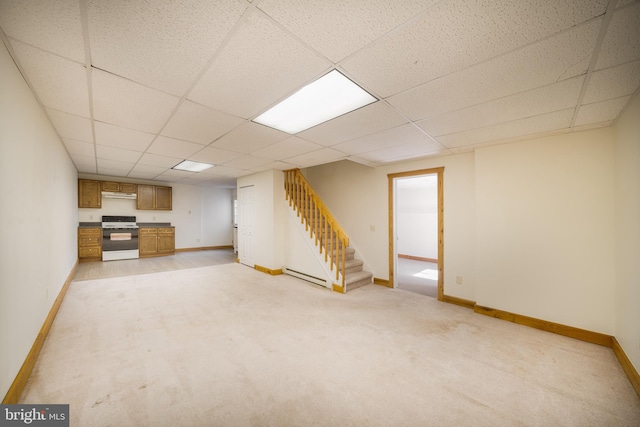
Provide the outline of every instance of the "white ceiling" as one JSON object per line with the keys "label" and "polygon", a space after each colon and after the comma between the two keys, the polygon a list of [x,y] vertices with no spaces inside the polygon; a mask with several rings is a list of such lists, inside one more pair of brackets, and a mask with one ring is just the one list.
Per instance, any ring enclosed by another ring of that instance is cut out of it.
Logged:
{"label": "white ceiling", "polygon": [[[611,124],[640,86],[640,1],[626,0],[217,0],[0,0],[0,35],[51,120],[80,173],[192,184],[234,186],[237,177],[269,169],[292,169],[347,159],[370,166],[472,150],[476,147],[542,134],[566,132]],[[379,101],[293,136],[250,122],[260,113],[335,67],[375,96]],[[218,165],[200,174],[169,169],[185,158]]]}

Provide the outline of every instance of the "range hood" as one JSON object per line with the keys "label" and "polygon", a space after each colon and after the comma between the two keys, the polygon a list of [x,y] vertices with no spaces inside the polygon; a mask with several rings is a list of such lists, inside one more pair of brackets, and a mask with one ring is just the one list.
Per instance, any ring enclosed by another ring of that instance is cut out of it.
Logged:
{"label": "range hood", "polygon": [[104,198],[117,199],[134,199],[134,201],[137,197],[136,193],[132,193],[112,192],[102,191],[102,197]]}

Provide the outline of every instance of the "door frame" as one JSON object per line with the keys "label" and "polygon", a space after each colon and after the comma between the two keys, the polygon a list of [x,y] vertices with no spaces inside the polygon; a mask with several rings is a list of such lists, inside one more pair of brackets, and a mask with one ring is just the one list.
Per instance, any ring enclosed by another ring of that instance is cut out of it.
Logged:
{"label": "door frame", "polygon": [[396,238],[395,229],[395,196],[394,192],[396,179],[424,175],[437,174],[437,185],[438,241],[438,273],[437,298],[440,302],[444,300],[444,205],[443,201],[444,197],[444,187],[443,183],[444,167],[433,168],[388,174],[389,214],[389,282],[388,287],[395,288],[395,274],[397,254],[395,242]]}

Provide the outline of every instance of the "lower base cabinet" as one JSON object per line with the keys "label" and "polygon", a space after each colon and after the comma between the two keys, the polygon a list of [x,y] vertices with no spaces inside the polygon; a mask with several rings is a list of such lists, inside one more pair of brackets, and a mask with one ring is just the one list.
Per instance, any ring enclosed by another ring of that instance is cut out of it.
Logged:
{"label": "lower base cabinet", "polygon": [[175,228],[171,227],[152,227],[146,228],[141,227],[139,230],[139,254],[140,258],[147,257],[171,255],[175,254]]}
{"label": "lower base cabinet", "polygon": [[78,257],[80,262],[98,261],[102,261],[102,229],[98,227],[93,228],[78,228]]}

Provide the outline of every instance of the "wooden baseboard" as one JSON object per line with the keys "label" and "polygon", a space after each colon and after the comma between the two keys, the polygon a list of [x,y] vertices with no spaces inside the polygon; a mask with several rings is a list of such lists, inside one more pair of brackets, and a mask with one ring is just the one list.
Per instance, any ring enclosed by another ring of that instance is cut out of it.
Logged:
{"label": "wooden baseboard", "polygon": [[332,287],[333,291],[343,294],[345,293],[345,288],[342,286],[338,284],[333,284]]}
{"label": "wooden baseboard", "polygon": [[473,310],[476,304],[475,301],[472,301],[460,298],[447,295],[443,295],[443,297],[442,301],[445,302],[461,306]]}
{"label": "wooden baseboard", "polygon": [[640,375],[631,362],[615,337],[612,337],[612,349],[624,371],[629,379],[638,396],[640,396]]}
{"label": "wooden baseboard", "polygon": [[53,304],[25,360],[3,400],[1,404],[17,404],[31,374],[59,309],[77,269],[79,261],[77,260],[70,272]]}
{"label": "wooden baseboard", "polygon": [[229,249],[233,249],[233,245],[226,245],[224,246],[211,246],[203,247],[181,248],[177,248],[176,247],[175,252],[184,252],[197,251],[214,250]]}
{"label": "wooden baseboard", "polygon": [[473,309],[477,313],[523,325],[546,331],[592,343],[608,347],[612,347],[612,336],[552,322],[495,309],[480,306],[476,304]]}
{"label": "wooden baseboard", "polygon": [[403,254],[397,254],[398,258],[400,258],[414,260],[420,261],[433,263],[437,263],[438,261],[437,259],[421,257]]}
{"label": "wooden baseboard", "polygon": [[283,274],[283,270],[281,269],[273,270],[262,266],[256,265],[254,265],[254,269],[258,271],[272,275],[279,275]]}
{"label": "wooden baseboard", "polygon": [[385,279],[375,278],[374,276],[373,281],[373,283],[379,285],[391,288],[393,288],[393,285],[389,283],[391,282],[389,280]]}

